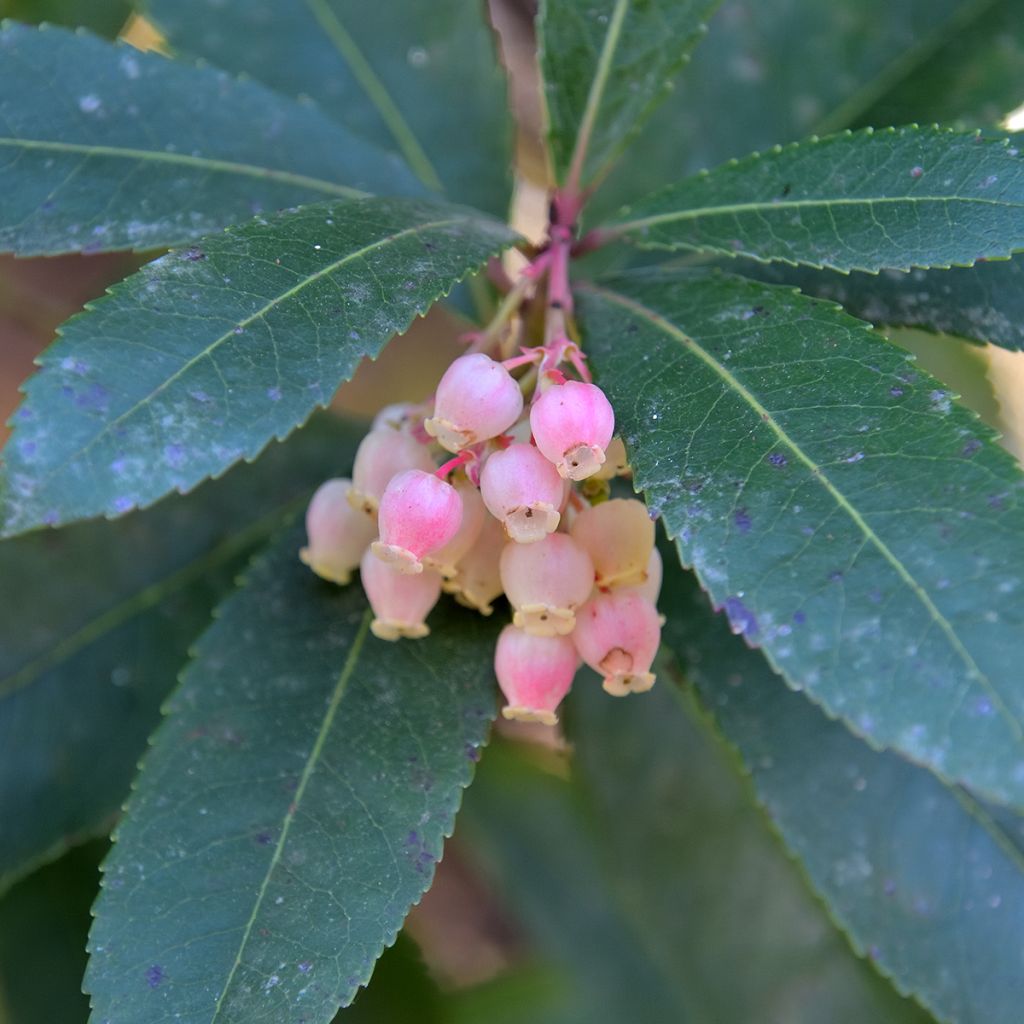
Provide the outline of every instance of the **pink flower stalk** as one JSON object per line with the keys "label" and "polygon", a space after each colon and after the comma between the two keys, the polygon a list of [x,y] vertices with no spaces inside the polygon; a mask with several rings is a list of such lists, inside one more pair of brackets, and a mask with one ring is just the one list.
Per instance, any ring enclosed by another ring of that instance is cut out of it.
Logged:
{"label": "pink flower stalk", "polygon": [[406,432],[386,427],[373,430],[364,437],[357,450],[353,470],[353,487],[349,494],[350,504],[372,517],[376,517],[380,500],[388,484],[394,476],[407,470],[433,471],[434,463],[427,448]]}
{"label": "pink flower stalk", "polygon": [[554,463],[560,475],[570,480],[582,480],[597,473],[606,460],[606,452],[614,432],[614,412],[602,390],[593,384],[570,380],[548,388],[533,405],[530,415],[531,428],[538,448],[547,459]]}
{"label": "pink flower stalk", "polygon": [[471,353],[455,359],[443,376],[436,390],[434,416],[424,422],[425,430],[447,450],[455,452],[500,435],[517,421],[523,409],[523,398],[518,384],[505,367],[482,353]]}
{"label": "pink flower stalk", "polygon": [[590,555],[567,534],[551,533],[535,544],[508,544],[501,555],[501,580],[506,594],[515,611],[513,624],[534,636],[569,635],[575,627],[575,610],[589,598],[594,585],[594,568]]}
{"label": "pink flower stalk", "polygon": [[655,675],[649,671],[660,644],[660,619],[652,603],[635,588],[623,588],[606,593],[595,594],[577,613],[577,622],[573,637],[578,652],[586,664],[603,676],[603,689],[614,697],[647,691],[654,685]]}
{"label": "pink flower stalk", "polygon": [[440,572],[443,578],[447,580],[456,577],[458,563],[473,546],[478,538],[488,515],[478,489],[468,479],[462,478],[453,484],[462,501],[462,519],[458,532],[449,542],[427,556],[424,561],[427,566]]}
{"label": "pink flower stalk", "polygon": [[425,637],[430,631],[424,620],[436,604],[441,594],[441,579],[439,574],[430,570],[414,575],[406,574],[377,558],[368,550],[363,557],[360,567],[362,584],[375,616],[370,629],[379,639],[395,641],[403,637],[414,639]]}
{"label": "pink flower stalk", "polygon": [[503,525],[508,536],[518,543],[536,542],[557,529],[560,519],[559,509],[564,497],[563,482],[554,466],[534,447],[524,444],[512,444],[505,450],[492,453],[484,464],[481,476],[481,495],[487,508]]}
{"label": "pink flower stalk", "polygon": [[495,670],[500,687],[508,702],[501,712],[505,718],[541,722],[550,726],[557,723],[556,709],[571,687],[579,662],[572,640],[564,636],[537,636],[509,624],[500,634],[495,651]]}
{"label": "pink flower stalk", "polygon": [[570,535],[591,555],[595,568],[597,585],[602,588],[637,585],[644,581],[655,538],[654,525],[643,502],[635,499],[613,499],[591,507],[587,507],[572,520]]}
{"label": "pink flower stalk", "polygon": [[506,538],[501,523],[490,515],[486,515],[478,538],[470,549],[458,562],[455,576],[442,584],[445,592],[453,594],[458,602],[487,616],[493,613],[492,602],[501,595],[503,590],[500,575],[500,556],[506,544]]}
{"label": "pink flower stalk", "polygon": [[372,544],[372,551],[378,558],[395,565],[402,573],[421,573],[423,568],[422,558],[438,550],[454,538],[460,528],[462,517],[462,498],[454,487],[429,472],[413,469],[400,473],[389,482],[380,501],[378,523],[380,539]]}
{"label": "pink flower stalk", "polygon": [[351,489],[351,481],[347,479],[331,479],[322,484],[313,495],[306,513],[307,546],[299,551],[300,560],[322,578],[342,585],[350,582],[352,572],[359,564],[364,553],[376,535],[375,522],[349,505],[348,495]]}

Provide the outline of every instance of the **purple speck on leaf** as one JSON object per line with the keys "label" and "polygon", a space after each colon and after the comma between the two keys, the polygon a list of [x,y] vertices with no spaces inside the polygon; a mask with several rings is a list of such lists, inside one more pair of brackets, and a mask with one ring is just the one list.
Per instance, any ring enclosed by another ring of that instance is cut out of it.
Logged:
{"label": "purple speck on leaf", "polygon": [[976,438],[972,438],[963,446],[962,455],[966,457],[970,457],[979,451],[982,447],[982,442]]}
{"label": "purple speck on leaf", "polygon": [[788,464],[788,460],[782,453],[772,453],[767,457],[770,464],[776,468],[780,468]]}
{"label": "purple speck on leaf", "polygon": [[751,518],[746,508],[738,508],[733,515],[734,523],[739,533],[746,534],[750,531],[752,524]]}
{"label": "purple speck on leaf", "polygon": [[757,619],[752,610],[748,608],[739,596],[731,596],[726,599],[723,607],[730,621],[734,633],[741,635],[751,640],[757,637],[759,630]]}
{"label": "purple speck on leaf", "polygon": [[915,179],[919,178],[923,175],[924,171],[921,166],[913,166],[910,171],[910,176]]}
{"label": "purple speck on leaf", "polygon": [[889,392],[890,396],[895,398],[902,397],[905,393],[903,388],[898,386],[890,387]]}
{"label": "purple speck on leaf", "polygon": [[145,977],[149,987],[154,989],[158,987],[164,979],[165,975],[161,966],[154,964],[147,969],[145,973]]}
{"label": "purple speck on leaf", "polygon": [[273,402],[277,402],[281,400],[282,396],[282,392],[280,388],[275,386],[268,389],[266,394],[268,399]]}

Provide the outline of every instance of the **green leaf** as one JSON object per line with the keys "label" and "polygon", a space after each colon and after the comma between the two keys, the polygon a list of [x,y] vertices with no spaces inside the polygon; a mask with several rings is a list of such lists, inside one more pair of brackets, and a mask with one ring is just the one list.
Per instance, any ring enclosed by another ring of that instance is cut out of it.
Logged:
{"label": "green leaf", "polygon": [[272,1021],[276,1024],[327,1022],[366,982],[382,949],[393,942],[410,905],[426,890],[496,709],[491,664],[497,625],[446,606],[431,617],[432,636],[416,643],[378,641],[369,632],[370,615],[359,587],[334,588],[298,563],[299,531],[291,529],[250,573],[246,585],[222,607],[218,620],[201,641],[145,761],[104,873],[104,888],[96,909],[87,982],[96,1021],[158,1022],[173,1016],[185,1024]]}
{"label": "green leaf", "polygon": [[72,27],[83,27],[109,38],[116,36],[129,19],[133,6],[131,0],[0,0],[0,18],[12,18],[20,21],[38,24],[44,22]]}
{"label": "green leaf", "polygon": [[90,907],[96,895],[100,860],[107,847],[106,842],[95,842],[76,850],[32,875],[5,894],[0,904],[0,1023],[5,1024],[57,1024],[85,1024],[90,1008],[81,991],[81,979],[86,963],[85,944],[90,922]]}
{"label": "green leaf", "polygon": [[992,344],[1012,350],[1024,350],[1024,258],[977,263],[974,267],[943,270],[886,271],[876,275],[858,273],[846,274],[770,265],[742,271],[769,282],[795,285],[807,294],[837,302],[853,315],[877,325],[912,327],[951,334],[973,341]]}
{"label": "green leaf", "polygon": [[625,236],[642,248],[695,250],[842,270],[969,265],[982,258],[1004,257],[1024,247],[1024,163],[1016,140],[914,127],[843,134],[773,149],[679,182],[625,209],[611,223],[610,233]]}
{"label": "green leaf", "polygon": [[146,8],[174,48],[202,57],[232,72],[250,74],[287,96],[309,96],[345,127],[383,148],[399,151],[429,189],[444,190],[453,198],[504,217],[509,203],[512,124],[507,105],[505,81],[482,0],[404,0],[375,4],[357,0],[265,0],[257,5],[248,0],[146,0]]}
{"label": "green leaf", "polygon": [[467,835],[527,931],[551,960],[569,965],[574,985],[565,991],[561,1010],[549,1018],[559,1024],[635,1021],[681,1024],[744,1021],[784,1021],[788,1024],[862,1024],[867,1021],[922,1024],[927,1016],[903,1000],[849,952],[778,847],[720,751],[674,701],[664,678],[650,695],[619,703],[603,695],[592,676],[579,677],[569,710],[576,753],[569,782],[503,750],[489,750],[460,819],[460,838]]}
{"label": "green leaf", "polygon": [[611,290],[595,289],[579,294],[587,343],[598,378],[611,400],[635,470],[635,483],[677,542],[682,563],[694,566],[717,606],[724,606],[736,631],[762,649],[787,680],[876,746],[892,747],[948,779],[960,780],[1000,800],[1024,806],[1024,692],[1018,683],[1024,610],[1024,477],[1011,457],[995,445],[993,434],[900,351],[830,305],[785,290],[725,275],[621,277]]}
{"label": "green leaf", "polygon": [[548,144],[557,180],[577,186],[601,178],[656,106],[669,94],[671,79],[705,31],[704,21],[719,4],[717,0],[544,0],[538,25],[541,71],[548,118]]}
{"label": "green leaf", "polygon": [[1024,0],[970,0],[960,3],[956,16],[940,31],[931,33],[879,82],[853,96],[848,107],[839,109],[831,122],[834,128],[943,121],[978,126],[997,124],[1024,99],[1024,40],[1019,29],[1024,19]]}
{"label": "green leaf", "polygon": [[357,440],[355,432],[327,418],[315,421],[284,445],[273,445],[254,466],[242,466],[191,496],[171,498],[149,511],[116,524],[103,521],[74,526],[57,533],[37,534],[0,543],[0,768],[0,820],[18,825],[0,830],[0,888],[42,860],[91,835],[107,830],[124,800],[147,739],[159,720],[159,706],[170,690],[194,640],[209,624],[211,612],[252,552],[324,477],[348,468]]}
{"label": "green leaf", "polygon": [[[1024,67],[1017,28],[1024,16],[1024,0],[834,0],[823,5],[819,0],[733,0],[711,21],[709,35],[677,78],[675,91],[629,148],[592,203],[595,224],[624,204],[681,176],[778,144],[857,126],[954,121],[975,126],[994,123],[1024,96]],[[1008,18],[1011,32],[999,27]]]}
{"label": "green leaf", "polygon": [[24,255],[157,248],[179,244],[256,214],[333,197],[356,197],[372,191],[413,195],[422,189],[399,159],[350,134],[310,105],[287,100],[250,81],[238,81],[213,68],[193,68],[123,45],[112,45],[88,35],[47,27],[36,29],[10,23],[0,27],[0,159],[5,198],[0,215],[0,249]]}
{"label": "green leaf", "polygon": [[1017,1024],[1024,993],[1019,954],[1024,945],[1024,854],[1018,846],[1024,820],[1006,812],[1002,823],[964,789],[943,787],[935,778],[890,753],[876,753],[785,688],[761,656],[729,636],[725,621],[714,617],[694,580],[677,569],[667,571],[661,606],[668,618],[664,637],[683,658],[685,669],[728,741],[738,749],[762,803],[785,842],[800,859],[814,887],[860,953],[867,956],[904,991],[915,993],[943,1021]]}
{"label": "green leaf", "polygon": [[400,933],[395,945],[385,951],[377,962],[368,988],[361,990],[351,1006],[341,1011],[335,1019],[335,1024],[402,1024],[442,1024],[448,1017],[441,992],[428,973],[415,943]]}
{"label": "green leaf", "polygon": [[610,883],[629,907],[651,955],[679,977],[695,1022],[774,1020],[807,1024],[878,1021],[923,1024],[931,1018],[912,1002],[901,998],[865,964],[856,959],[805,886],[799,872],[780,849],[730,764],[689,701],[682,700],[666,673],[649,698],[617,702],[608,698],[590,677],[574,693],[572,738],[577,750],[576,769],[604,841]]}
{"label": "green leaf", "polygon": [[101,514],[112,516],[147,505],[173,489],[184,491],[242,459],[252,459],[272,438],[283,438],[351,376],[362,356],[376,357],[390,337],[403,331],[458,281],[516,238],[507,227],[474,212],[433,201],[365,200],[312,205],[271,219],[238,226],[150,263],[65,325],[58,341],[39,358],[42,370],[29,380],[0,476],[0,520],[6,534]]}
{"label": "green leaf", "polygon": [[535,766],[504,745],[489,750],[460,817],[458,839],[468,839],[484,873],[506,899],[508,912],[519,920],[548,965],[562,973],[563,985],[549,994],[545,1020],[566,1024],[612,1024],[631,1020],[682,1022],[685,1005],[676,979],[665,972],[663,962],[651,957],[624,903],[604,875],[600,850],[610,838],[593,829],[582,794],[574,787]]}

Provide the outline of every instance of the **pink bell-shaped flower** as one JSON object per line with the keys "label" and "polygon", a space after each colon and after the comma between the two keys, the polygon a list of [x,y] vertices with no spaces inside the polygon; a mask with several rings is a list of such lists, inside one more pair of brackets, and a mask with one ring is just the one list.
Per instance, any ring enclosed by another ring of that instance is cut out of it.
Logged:
{"label": "pink bell-shaped flower", "polygon": [[657,547],[654,547],[651,552],[645,572],[645,579],[640,583],[634,587],[656,607],[659,598],[663,579],[663,563],[661,555]]}
{"label": "pink bell-shaped flower", "polygon": [[353,485],[349,495],[350,503],[371,517],[376,517],[381,497],[392,478],[402,472],[414,469],[430,473],[435,467],[429,450],[407,432],[386,427],[379,429],[374,429],[363,438],[357,450],[353,468]]}
{"label": "pink bell-shaped flower", "polygon": [[362,584],[375,616],[370,626],[374,635],[383,640],[397,640],[403,637],[414,639],[424,637],[430,633],[425,620],[441,595],[441,579],[439,574],[430,570],[414,575],[404,573],[375,557],[371,551],[366,551],[360,566]]}
{"label": "pink bell-shaped flower", "polygon": [[594,563],[597,587],[604,587],[638,585],[644,581],[655,538],[655,530],[644,503],[636,499],[613,499],[585,509],[572,520],[570,534],[590,555]]}
{"label": "pink bell-shaped flower", "polygon": [[364,553],[376,535],[375,522],[361,512],[353,509],[348,500],[351,484],[349,479],[331,479],[322,484],[313,495],[306,513],[307,546],[299,551],[300,560],[322,578],[340,584],[346,584],[350,581],[352,572],[359,564]]}
{"label": "pink bell-shaped flower", "polygon": [[603,689],[614,696],[623,696],[648,690],[654,685],[655,675],[649,671],[660,644],[660,619],[652,603],[635,588],[623,588],[604,593],[596,593],[577,613],[577,622],[572,638],[581,657],[590,667],[603,676]]}
{"label": "pink bell-shaped flower", "polygon": [[456,577],[458,564],[465,554],[473,547],[483,527],[485,519],[489,517],[478,489],[464,477],[453,484],[462,501],[462,519],[458,532],[447,544],[425,557],[424,562],[428,567],[438,570],[444,579],[448,580]]}
{"label": "pink bell-shaped flower", "polygon": [[481,476],[481,495],[487,508],[503,525],[508,536],[517,543],[532,543],[557,530],[560,519],[559,509],[564,497],[563,482],[552,464],[533,445],[513,444],[506,449],[493,452],[484,464]]}
{"label": "pink bell-shaped flower", "polygon": [[423,571],[422,558],[438,550],[454,538],[460,528],[462,517],[462,499],[454,487],[431,473],[413,469],[400,473],[390,481],[380,501],[378,520],[379,538],[372,546],[373,553],[383,561],[393,564],[403,573],[419,573]]}
{"label": "pink bell-shaped flower", "polygon": [[590,555],[567,534],[553,533],[532,544],[508,544],[502,554],[500,566],[503,588],[515,611],[513,623],[534,636],[570,635],[575,625],[575,610],[589,598],[594,585],[594,568]]}
{"label": "pink bell-shaped flower", "polygon": [[498,436],[515,423],[523,410],[523,398],[518,384],[505,367],[482,353],[471,353],[453,360],[439,383],[435,397],[434,416],[424,422],[425,430],[449,451],[456,453],[469,446]]}
{"label": "pink bell-shaped flower", "polygon": [[572,640],[564,636],[536,636],[509,624],[500,634],[495,651],[495,671],[500,687],[508,702],[501,712],[505,718],[540,722],[553,726],[558,721],[555,711],[571,687],[579,662]]}
{"label": "pink bell-shaped flower", "polygon": [[540,452],[555,465],[561,476],[573,480],[582,480],[597,473],[606,460],[606,450],[609,446],[614,432],[614,412],[603,391],[593,384],[570,380],[560,385],[549,387],[532,405],[530,421],[534,439]]}
{"label": "pink bell-shaped flower", "polygon": [[624,443],[620,437],[613,437],[605,452],[606,460],[595,475],[597,479],[608,480],[620,476],[625,476],[631,472]]}
{"label": "pink bell-shaped flower", "polygon": [[507,540],[501,524],[490,515],[485,515],[484,523],[475,543],[457,563],[455,576],[442,584],[445,592],[453,594],[458,602],[487,616],[493,613],[492,602],[501,595],[503,590],[500,575],[500,557]]}

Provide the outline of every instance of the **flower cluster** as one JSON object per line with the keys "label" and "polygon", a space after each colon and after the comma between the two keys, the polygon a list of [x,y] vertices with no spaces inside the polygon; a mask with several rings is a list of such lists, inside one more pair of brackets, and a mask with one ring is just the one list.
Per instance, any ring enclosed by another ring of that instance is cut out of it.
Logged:
{"label": "flower cluster", "polygon": [[[375,617],[371,629],[381,639],[419,638],[430,632],[425,620],[443,591],[486,616],[493,613],[493,602],[504,593],[514,614],[497,641],[494,669],[507,702],[505,717],[552,723],[582,661],[602,675],[607,692],[620,696],[649,689],[655,681],[650,669],[659,644],[661,623],[655,607],[662,572],[652,524],[642,501],[608,497],[608,480],[628,471],[624,446],[614,435],[614,413],[602,390],[591,382],[578,349],[570,341],[558,346],[537,346],[502,362],[475,350],[452,362],[429,404],[384,408],[359,446],[351,480],[328,480],[314,495],[305,518],[309,542],[299,555],[319,576],[344,585],[357,567]],[[567,379],[558,363],[571,363],[581,379]],[[442,451],[451,456],[439,468],[436,463]]]}

